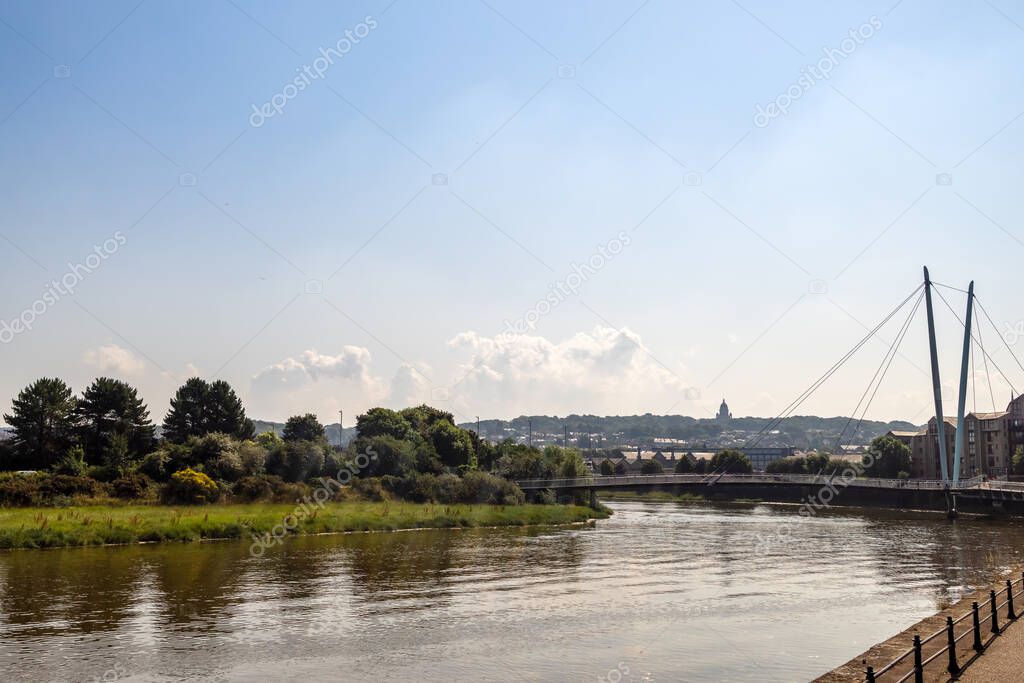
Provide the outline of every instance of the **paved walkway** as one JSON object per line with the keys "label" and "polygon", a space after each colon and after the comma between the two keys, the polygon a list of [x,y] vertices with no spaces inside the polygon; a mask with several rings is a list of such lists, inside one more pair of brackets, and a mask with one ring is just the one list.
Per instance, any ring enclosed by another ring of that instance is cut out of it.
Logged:
{"label": "paved walkway", "polygon": [[1024,679],[1024,618],[1019,618],[1008,626],[998,638],[994,639],[981,656],[963,671],[959,681],[966,683],[988,683],[1006,681],[1019,681]]}

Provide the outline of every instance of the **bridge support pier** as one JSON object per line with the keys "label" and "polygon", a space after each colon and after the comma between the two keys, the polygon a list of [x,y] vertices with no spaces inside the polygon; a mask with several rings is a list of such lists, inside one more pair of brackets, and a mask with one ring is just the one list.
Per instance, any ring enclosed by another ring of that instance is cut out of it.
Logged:
{"label": "bridge support pier", "polygon": [[593,509],[597,509],[599,504],[597,494],[596,488],[592,488],[589,490],[590,498],[590,507]]}
{"label": "bridge support pier", "polygon": [[958,515],[956,504],[956,494],[948,490],[946,492],[947,515],[948,519],[956,519]]}

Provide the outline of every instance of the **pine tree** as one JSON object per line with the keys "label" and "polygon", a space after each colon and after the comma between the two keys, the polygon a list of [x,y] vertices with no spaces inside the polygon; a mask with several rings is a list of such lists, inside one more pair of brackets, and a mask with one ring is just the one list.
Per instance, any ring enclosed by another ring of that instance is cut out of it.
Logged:
{"label": "pine tree", "polygon": [[163,422],[163,436],[166,440],[176,443],[184,443],[190,436],[201,436],[208,433],[207,424],[207,405],[209,400],[210,386],[205,380],[197,377],[189,378],[176,392],[170,403],[170,408]]}
{"label": "pine tree", "polygon": [[164,438],[174,443],[182,443],[192,436],[202,436],[217,431],[241,439],[251,438],[255,430],[253,422],[247,418],[241,401],[228,383],[222,380],[209,383],[199,377],[191,378],[177,390],[163,424]]}
{"label": "pine tree", "polygon": [[80,440],[85,450],[87,462],[91,464],[107,464],[105,454],[116,440],[121,450],[120,437],[124,440],[124,454],[118,455],[118,460],[139,460],[151,450],[154,442],[154,428],[150,419],[148,409],[133,387],[123,381],[103,377],[95,380],[84,392],[78,403],[76,412]]}
{"label": "pine tree", "polygon": [[70,387],[59,378],[42,378],[22,390],[12,403],[12,413],[4,416],[4,420],[14,429],[15,435],[14,447],[21,461],[32,467],[40,469],[48,468],[61,459],[75,443],[75,415],[76,401]]}

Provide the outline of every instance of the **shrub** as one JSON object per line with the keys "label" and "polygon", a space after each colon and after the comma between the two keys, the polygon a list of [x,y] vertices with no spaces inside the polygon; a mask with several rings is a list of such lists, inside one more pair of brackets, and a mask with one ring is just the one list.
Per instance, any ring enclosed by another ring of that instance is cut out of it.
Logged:
{"label": "shrub", "polygon": [[88,467],[85,461],[85,453],[81,446],[73,446],[63,458],[56,463],[52,469],[52,473],[73,476],[83,476],[87,473]]}
{"label": "shrub", "polygon": [[428,473],[413,473],[404,478],[388,477],[381,478],[385,488],[399,497],[418,502],[431,502],[449,504],[457,502],[459,497],[460,477],[447,473],[439,475]]}
{"label": "shrub", "polygon": [[263,474],[265,469],[267,450],[257,442],[251,440],[247,440],[240,443],[238,447],[238,454],[242,465],[244,476],[251,476]]}
{"label": "shrub", "polygon": [[521,489],[512,482],[502,478],[478,471],[468,471],[460,482],[458,488],[458,501],[466,503],[481,503],[507,505],[517,505],[525,502],[525,497]]}
{"label": "shrub", "polygon": [[104,492],[104,487],[93,478],[80,476],[57,475],[42,478],[39,485],[40,496],[44,498],[82,496],[95,496]]}
{"label": "shrub", "polygon": [[555,492],[551,489],[543,489],[541,490],[532,492],[531,498],[531,502],[538,504],[549,505],[553,505],[557,503],[557,498]]}
{"label": "shrub", "polygon": [[41,477],[37,475],[29,476],[11,473],[0,476],[0,505],[7,506],[29,506],[37,501],[39,494],[39,485]]}
{"label": "shrub", "polygon": [[204,469],[212,478],[229,482],[236,481],[246,474],[242,461],[238,453],[233,451],[226,451],[212,461],[206,464]]}
{"label": "shrub", "polygon": [[276,475],[289,482],[300,482],[319,475],[323,469],[325,460],[323,446],[314,442],[301,441],[285,443],[274,450],[267,456],[266,469],[268,473]]}
{"label": "shrub", "polygon": [[146,497],[152,486],[152,482],[147,476],[136,473],[130,473],[111,482],[111,489],[114,496],[121,499],[140,499]]}
{"label": "shrub", "polygon": [[138,467],[138,471],[143,474],[156,481],[163,481],[167,479],[169,458],[164,450],[157,450],[145,456],[140,463]]}
{"label": "shrub", "polygon": [[647,460],[644,460],[641,465],[641,474],[649,475],[650,474],[662,474],[664,470],[660,462],[654,459]]}
{"label": "shrub", "polygon": [[200,504],[212,502],[218,499],[220,492],[216,483],[205,474],[194,470],[189,467],[174,473],[164,488],[163,493],[164,502],[190,504]]}
{"label": "shrub", "polygon": [[381,478],[368,478],[358,477],[353,479],[351,485],[353,490],[360,496],[368,500],[375,501],[379,501],[387,499],[386,493],[382,486]]}
{"label": "shrub", "polygon": [[246,476],[238,480],[233,486],[232,491],[233,496],[239,500],[249,502],[269,499],[273,497],[275,488],[273,480],[280,484],[285,483],[278,477],[267,476]]}

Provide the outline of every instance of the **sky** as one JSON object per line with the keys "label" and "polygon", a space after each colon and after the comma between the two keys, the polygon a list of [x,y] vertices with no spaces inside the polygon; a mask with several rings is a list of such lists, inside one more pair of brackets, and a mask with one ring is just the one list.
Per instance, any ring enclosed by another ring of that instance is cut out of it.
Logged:
{"label": "sky", "polygon": [[[849,2],[556,2],[496,0],[271,3],[251,1],[3,2],[0,18],[0,408],[36,377],[60,376],[79,392],[96,376],[115,376],[136,385],[159,422],[176,387],[190,376],[225,379],[237,389],[253,418],[280,420],[307,411],[348,424],[368,407],[431,403],[466,421],[530,414],[681,414],[710,418],[724,396],[735,415],[776,416],[865,336],[860,351],[800,407],[797,414],[850,415],[867,394],[867,418],[924,421],[933,413],[923,306],[917,310],[876,392],[870,385],[915,303],[925,264],[938,282],[963,290],[973,278],[984,316],[967,408],[1000,409],[1024,382],[1024,309],[1019,291],[1024,124],[1024,11],[1005,0]],[[953,414],[963,328],[938,297],[934,302],[946,414]],[[963,292],[938,289],[961,317],[967,304]],[[874,335],[868,333],[909,295],[909,302]]]}

